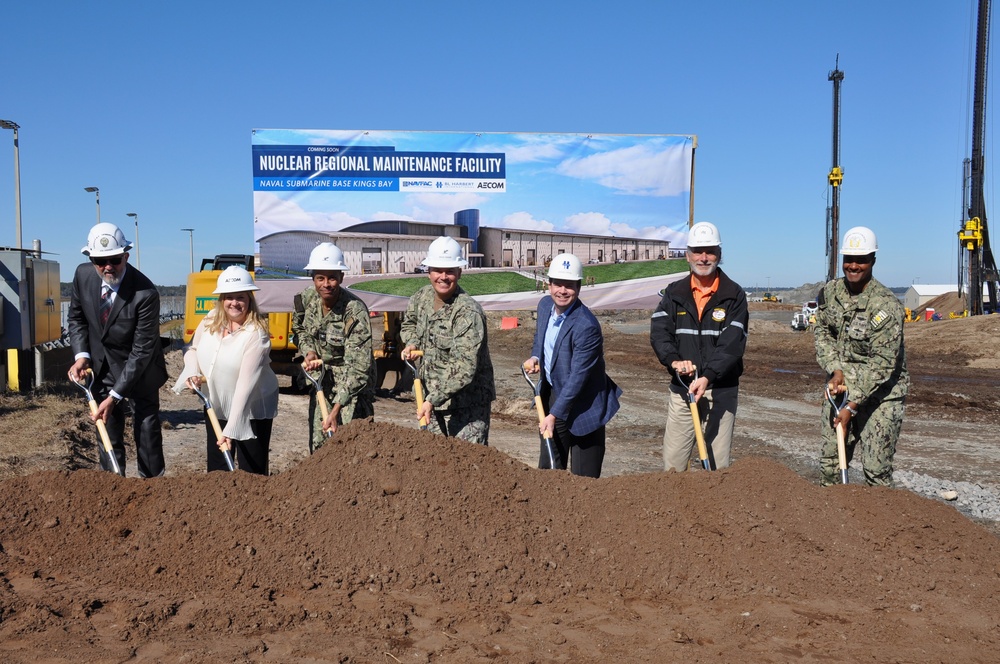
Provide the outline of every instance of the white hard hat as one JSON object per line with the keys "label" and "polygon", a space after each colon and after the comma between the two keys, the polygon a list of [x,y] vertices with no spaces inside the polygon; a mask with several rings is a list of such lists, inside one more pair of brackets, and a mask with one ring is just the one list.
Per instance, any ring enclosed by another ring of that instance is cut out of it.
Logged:
{"label": "white hard hat", "polygon": [[582,280],[583,274],[583,267],[579,258],[572,254],[564,253],[556,256],[550,263],[547,277],[551,279],[558,279],[576,281]]}
{"label": "white hard hat", "polygon": [[81,253],[90,257],[107,257],[119,255],[131,249],[132,245],[125,238],[121,230],[114,224],[107,222],[101,222],[92,227],[88,235],[87,245],[81,249]]}
{"label": "white hard hat", "polygon": [[226,268],[218,278],[217,283],[217,287],[212,294],[222,294],[253,291],[261,290],[254,283],[253,277],[246,269],[239,266],[231,266]]}
{"label": "white hard hat", "polygon": [[309,261],[304,270],[331,271],[348,271],[349,269],[346,263],[343,251],[334,244],[329,242],[325,242],[317,245],[310,254]]}
{"label": "white hard hat", "polygon": [[467,262],[462,256],[462,251],[458,242],[453,238],[449,236],[444,236],[434,240],[429,247],[427,257],[422,261],[422,265],[435,268],[459,268],[467,266]]}
{"label": "white hard hat", "polygon": [[688,248],[721,246],[721,237],[716,226],[709,222],[698,222],[691,227],[688,234],[687,245]]}
{"label": "white hard hat", "polygon": [[840,251],[840,254],[847,256],[867,255],[877,251],[877,240],[873,231],[866,227],[861,226],[857,226],[846,231]]}

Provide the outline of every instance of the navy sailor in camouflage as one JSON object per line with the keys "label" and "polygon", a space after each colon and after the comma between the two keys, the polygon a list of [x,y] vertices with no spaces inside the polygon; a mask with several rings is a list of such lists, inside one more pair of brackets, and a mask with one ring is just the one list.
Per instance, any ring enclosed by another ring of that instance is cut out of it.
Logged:
{"label": "navy sailor in camouflage", "polygon": [[410,351],[421,350],[424,354],[419,366],[420,376],[426,393],[421,416],[427,418],[429,431],[483,445],[488,445],[491,403],[495,400],[494,372],[488,349],[486,318],[481,306],[457,284],[465,263],[458,244],[452,237],[441,237],[432,244],[423,265],[428,265],[430,285],[423,287],[411,297],[403,318],[400,335],[404,345],[402,359],[411,359]]}
{"label": "navy sailor in camouflage", "polygon": [[[341,286],[346,266],[342,252],[332,243],[322,243],[315,248],[306,267],[311,273],[314,285],[299,295],[296,304],[297,311],[293,319],[293,331],[298,349],[304,355],[303,368],[311,373],[324,368],[323,392],[330,407],[329,417],[323,422],[314,391],[310,400],[310,452],[317,450],[325,441],[325,431],[335,432],[339,424],[346,424],[353,420],[374,416],[375,366],[372,351],[372,338],[369,309],[361,299]],[[339,269],[318,269],[330,266]]]}
{"label": "navy sailor in camouflage", "polygon": [[837,415],[827,399],[823,409],[820,467],[822,485],[832,485],[840,480],[835,425],[844,424],[848,462],[859,448],[866,484],[892,486],[893,459],[903,419],[905,398],[909,388],[909,375],[906,367],[903,334],[904,310],[897,297],[872,276],[877,244],[873,231],[861,226],[846,231],[842,248],[844,277],[828,282],[819,294],[815,338],[817,361],[827,375],[827,387],[833,395],[847,393],[847,403]]}

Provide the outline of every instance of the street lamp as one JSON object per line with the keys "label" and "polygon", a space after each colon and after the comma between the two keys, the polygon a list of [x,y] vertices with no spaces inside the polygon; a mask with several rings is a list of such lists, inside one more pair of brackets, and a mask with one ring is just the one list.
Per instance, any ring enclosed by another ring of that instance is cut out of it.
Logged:
{"label": "street lamp", "polygon": [[14,166],[15,188],[15,210],[16,232],[16,246],[18,249],[22,248],[21,223],[20,186],[19,161],[19,142],[18,135],[19,125],[13,121],[5,120],[0,120],[0,128],[13,130],[14,144]]}
{"label": "street lamp", "polygon": [[189,272],[194,273],[194,262],[193,239],[193,233],[195,229],[191,228],[185,228],[181,229],[184,232],[189,232],[190,254],[190,268]]}
{"label": "street lamp", "polygon": [[141,265],[139,247],[139,234],[138,217],[137,213],[131,212],[126,215],[133,218],[135,223],[135,239],[136,261],[136,268],[141,270]]}
{"label": "street lamp", "polygon": [[101,223],[100,206],[99,191],[99,187],[85,187],[85,191],[95,193],[96,201],[97,223]]}

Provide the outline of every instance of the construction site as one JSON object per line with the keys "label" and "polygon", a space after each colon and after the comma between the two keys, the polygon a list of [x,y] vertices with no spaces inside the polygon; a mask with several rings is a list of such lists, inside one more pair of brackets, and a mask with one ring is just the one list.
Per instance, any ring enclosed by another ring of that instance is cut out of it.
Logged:
{"label": "construction site", "polygon": [[[525,370],[538,324],[531,306],[544,292],[540,268],[564,252],[579,251],[588,265],[667,260],[684,252],[669,242],[543,231],[521,233],[486,227],[478,248],[479,208],[461,209],[467,228],[448,226],[473,262],[497,270],[537,268],[538,293],[484,296],[496,396],[491,405],[488,446],[421,431],[419,400],[393,334],[405,297],[379,295],[369,319],[378,374],[373,416],[343,425],[311,454],[309,402],[291,334],[292,291],[313,283],[279,278],[259,291],[263,314],[271,313],[271,352],[283,352],[267,474],[206,471],[206,412],[196,394],[171,390],[197,319],[160,321],[169,379],[158,392],[167,471],[156,479],[140,479],[131,439],[123,475],[102,471],[88,395],[31,357],[58,340],[58,265],[19,245],[5,265],[15,278],[16,319],[6,307],[7,387],[0,397],[0,659],[9,663],[94,664],[109,662],[451,663],[632,662],[996,662],[1000,637],[1000,318],[995,312],[1000,278],[991,248],[985,190],[986,59],[990,1],[980,0],[971,157],[965,161],[955,289],[905,308],[905,360],[911,381],[889,486],[866,486],[858,461],[841,466],[843,483],[821,487],[820,459],[829,377],[817,362],[814,316],[821,283],[752,293],[730,466],[715,470],[693,458],[688,472],[664,471],[664,433],[670,376],[650,347],[650,319],[664,288],[688,272],[611,285],[578,280],[579,296],[600,321],[607,374],[622,389],[621,408],[608,425],[603,469],[598,479],[540,468],[539,415]],[[423,273],[419,254],[439,227],[400,218],[344,229],[282,230],[280,177],[258,172],[255,193],[265,247],[284,258],[261,263],[286,276],[316,242],[339,238],[356,243],[349,260],[358,273]],[[841,276],[841,190],[846,177],[840,156],[840,59],[827,76],[833,87],[833,154],[826,180],[825,278]],[[206,315],[223,256],[253,274],[253,254],[219,254],[195,273],[192,235],[189,314]],[[466,186],[459,178],[431,180],[405,177],[413,188]],[[672,148],[693,169],[694,136],[683,135]],[[270,143],[256,147],[271,156],[290,146]],[[34,300],[49,304],[42,316],[30,312]],[[384,174],[371,186],[388,188],[393,178]]]}
{"label": "construction site", "polygon": [[[783,320],[765,320],[779,304],[761,304],[752,317],[731,468],[716,472],[663,473],[661,453],[667,376],[648,346],[648,312],[601,312],[609,374],[623,387],[623,409],[609,425],[605,473],[597,480],[537,469],[539,442],[533,404],[518,367],[530,350],[533,322],[518,311],[519,328],[500,330],[501,313],[491,314],[490,347],[498,382],[488,449],[418,431],[412,393],[380,392],[374,421],[344,426],[318,454],[308,456],[305,397],[284,384],[271,447],[271,477],[205,472],[205,428],[196,397],[161,390],[168,475],[159,481],[139,480],[130,458],[125,480],[97,470],[94,431],[83,400],[68,386],[19,410],[18,397],[4,397],[0,439],[5,441],[0,484],[0,650],[9,662],[189,661],[426,661],[583,662],[693,660],[991,661],[1000,639],[1000,508],[998,427],[1000,423],[1000,319],[987,316],[906,324],[907,359],[914,379],[896,459],[897,480],[939,488],[925,493],[852,484],[823,488],[817,485],[823,378],[809,335],[791,330]],[[180,350],[168,353],[171,375],[180,370]]]}

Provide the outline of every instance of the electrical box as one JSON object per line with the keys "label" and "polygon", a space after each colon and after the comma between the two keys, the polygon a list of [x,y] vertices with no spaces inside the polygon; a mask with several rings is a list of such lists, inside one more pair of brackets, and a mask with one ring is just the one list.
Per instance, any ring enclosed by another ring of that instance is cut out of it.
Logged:
{"label": "electrical box", "polygon": [[30,288],[29,293],[33,308],[32,327],[32,345],[35,346],[60,339],[62,335],[60,309],[60,268],[58,262],[28,256],[28,273],[30,277]]}
{"label": "electrical box", "polygon": [[59,297],[59,266],[57,262],[38,258],[28,250],[0,248],[0,303],[2,310],[0,317],[3,323],[0,338],[0,350],[27,350],[42,343],[58,340],[61,336]]}

